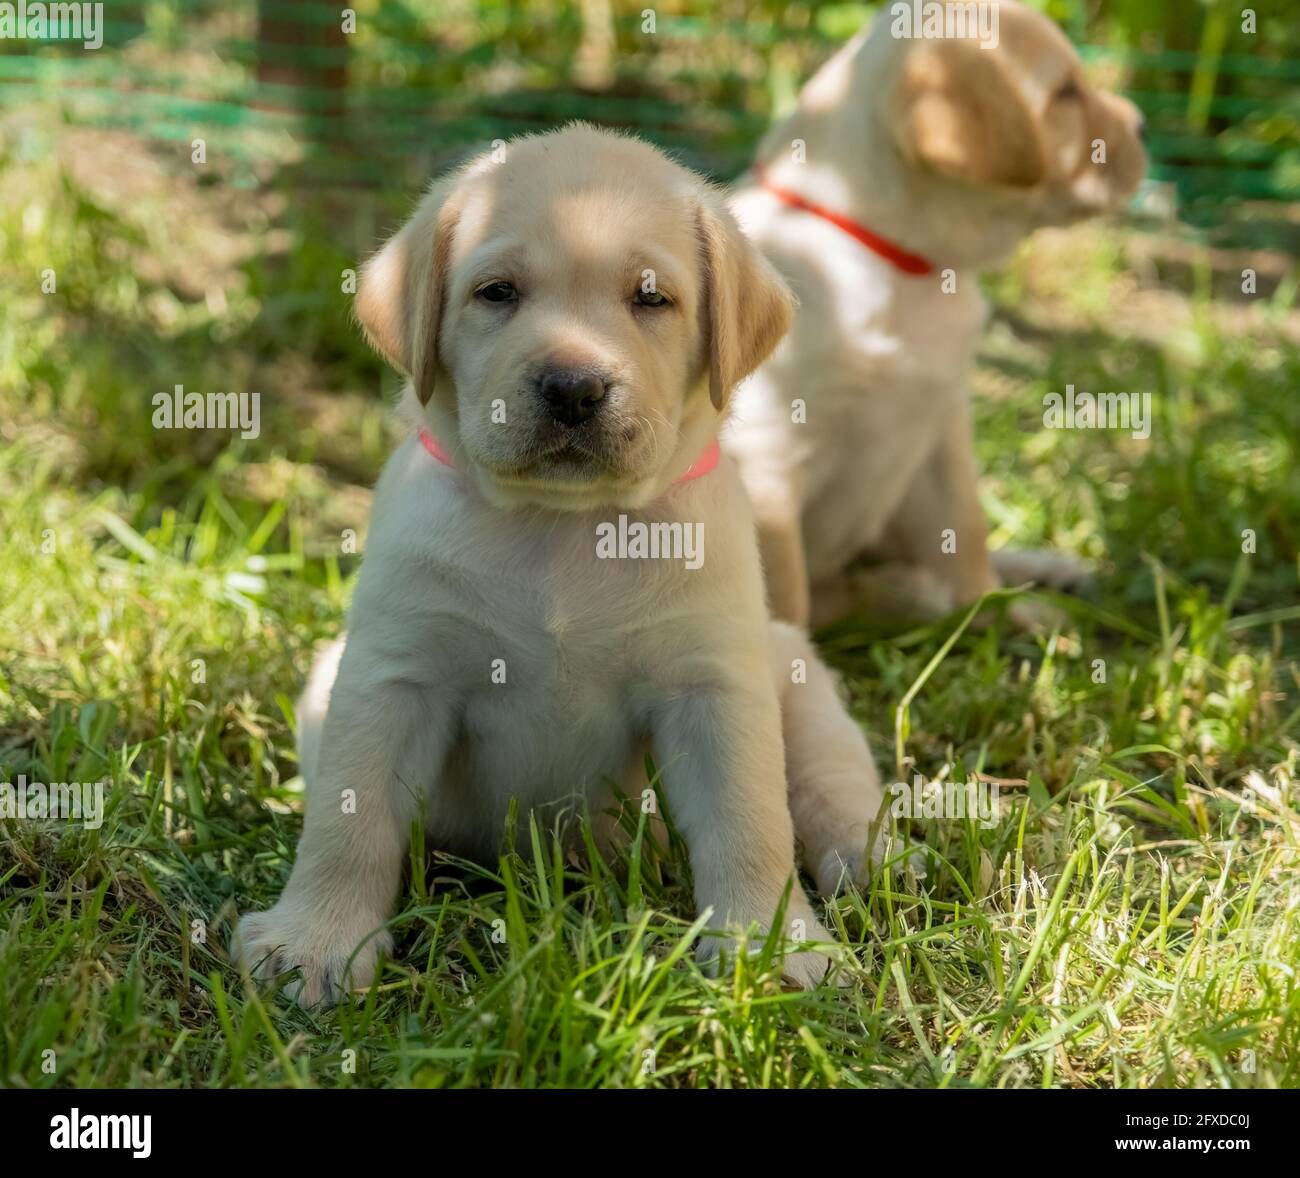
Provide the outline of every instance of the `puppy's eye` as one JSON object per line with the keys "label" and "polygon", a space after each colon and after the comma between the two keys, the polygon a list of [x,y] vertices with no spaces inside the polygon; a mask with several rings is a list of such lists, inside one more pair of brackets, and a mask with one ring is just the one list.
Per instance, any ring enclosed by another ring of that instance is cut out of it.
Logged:
{"label": "puppy's eye", "polygon": [[638,290],[634,300],[637,305],[648,307],[663,307],[670,305],[670,300],[660,292],[652,291]]}
{"label": "puppy's eye", "polygon": [[1053,101],[1059,101],[1077,99],[1081,97],[1081,92],[1078,83],[1074,79],[1070,79],[1063,84],[1053,96]]}
{"label": "puppy's eye", "polygon": [[503,281],[494,281],[482,287],[475,292],[477,297],[491,303],[505,303],[517,301],[519,295],[511,283]]}

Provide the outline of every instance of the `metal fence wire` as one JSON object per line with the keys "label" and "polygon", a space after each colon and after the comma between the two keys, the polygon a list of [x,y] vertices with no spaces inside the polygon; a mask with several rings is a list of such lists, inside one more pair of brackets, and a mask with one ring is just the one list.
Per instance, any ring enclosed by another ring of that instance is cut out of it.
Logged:
{"label": "metal fence wire", "polygon": [[[5,10],[33,12],[31,4],[0,4],[0,107],[47,104],[69,123],[127,129],[182,151],[202,150],[234,183],[408,189],[467,149],[578,118],[635,131],[722,180],[743,170],[764,127],[786,108],[810,73],[873,14],[878,5],[800,0],[359,0],[350,5],[311,0],[111,0],[102,6],[101,47],[74,40],[36,40],[3,23]],[[1099,77],[1128,94],[1147,115],[1153,179],[1175,188],[1185,218],[1211,219],[1229,203],[1300,198],[1300,4],[1295,0],[1268,0],[1252,8],[1216,0],[1117,0],[1113,3],[1065,0],[1037,4],[1062,24]]]}

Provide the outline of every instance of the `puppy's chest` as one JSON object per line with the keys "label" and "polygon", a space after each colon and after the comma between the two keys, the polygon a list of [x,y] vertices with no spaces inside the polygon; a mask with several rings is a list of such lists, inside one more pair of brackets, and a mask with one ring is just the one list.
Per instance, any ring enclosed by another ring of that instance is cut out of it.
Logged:
{"label": "puppy's chest", "polygon": [[501,643],[498,653],[490,656],[484,676],[464,694],[462,740],[481,758],[491,760],[505,750],[534,749],[539,757],[541,750],[570,750],[564,757],[601,763],[616,760],[629,740],[634,723],[632,700],[636,676],[618,670],[580,643],[548,639],[539,633],[529,643]]}
{"label": "puppy's chest", "polygon": [[924,463],[931,460],[946,429],[961,413],[984,313],[982,300],[975,291],[947,294],[920,283],[938,282],[935,278],[896,281],[890,299],[866,322],[839,340],[839,363],[824,368],[808,399],[809,463],[805,482],[804,537],[810,572],[814,577],[828,575],[840,567],[846,554],[875,544]]}
{"label": "puppy's chest", "polygon": [[517,797],[524,807],[550,804],[579,794],[590,796],[606,782],[622,779],[644,743],[645,732],[632,705],[629,684],[602,662],[586,658],[572,644],[535,641],[526,646],[502,647],[506,653],[494,657],[492,671],[462,695],[458,730],[444,769],[444,797],[464,797],[466,808],[478,808],[492,815],[491,830],[498,830],[507,797]]}
{"label": "puppy's chest", "polygon": [[655,608],[640,575],[616,562],[609,568],[571,551],[565,558],[554,547],[520,552],[515,575],[480,583],[480,606],[469,632],[481,673],[465,685],[460,742],[466,773],[478,782],[512,781],[512,787],[535,800],[619,773],[638,735],[638,705],[645,679],[640,648],[643,619],[632,619],[636,608],[651,616]]}
{"label": "puppy's chest", "polygon": [[987,314],[987,307],[976,286],[974,275],[963,275],[959,280],[970,285],[945,294],[941,279],[931,277],[899,283],[884,326],[886,331],[895,338],[901,360],[900,374],[918,384],[929,382],[947,384],[965,379],[975,356]]}
{"label": "puppy's chest", "polygon": [[[423,616],[443,672],[455,681],[463,719],[462,743],[473,765],[526,748],[536,754],[610,771],[642,727],[650,702],[677,673],[680,662],[698,658],[701,644],[676,641],[685,619],[712,617],[721,610],[718,569],[737,567],[736,540],[705,532],[705,519],[720,515],[707,489],[678,492],[655,512],[611,509],[582,513],[500,511],[459,500],[441,505],[446,514],[425,542],[409,547],[407,561],[424,572]],[[732,471],[735,498],[742,503],[740,483]],[[756,557],[750,572],[758,592]]]}
{"label": "puppy's chest", "polygon": [[526,520],[508,533],[486,537],[471,561],[454,572],[465,584],[460,599],[463,641],[496,667],[496,685],[510,688],[489,697],[518,703],[528,696],[537,696],[528,708],[539,713],[587,706],[589,701],[620,698],[641,673],[657,627],[674,607],[693,596],[692,574],[686,565],[696,548],[685,544],[675,551],[671,532],[659,532],[659,547],[651,554],[649,532],[634,527],[641,517],[612,513],[532,527]]}
{"label": "puppy's chest", "polygon": [[557,659],[582,661],[641,628],[672,598],[691,596],[693,565],[702,565],[704,553],[703,525],[691,521],[648,518],[635,513],[613,511],[579,520],[520,527],[511,534],[496,537],[489,557],[460,570],[469,582],[475,599],[483,603],[481,618],[486,624],[524,644],[540,644],[555,651]]}

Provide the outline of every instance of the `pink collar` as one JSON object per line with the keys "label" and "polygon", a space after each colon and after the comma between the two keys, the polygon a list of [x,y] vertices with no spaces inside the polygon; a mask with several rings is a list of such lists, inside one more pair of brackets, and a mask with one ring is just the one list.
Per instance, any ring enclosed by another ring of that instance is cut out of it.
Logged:
{"label": "pink collar", "polygon": [[[717,466],[720,458],[720,449],[718,441],[715,437],[696,461],[673,485],[680,485],[708,474]],[[454,468],[450,456],[438,440],[426,428],[420,428],[418,432],[419,439],[425,450],[442,464]]]}
{"label": "pink collar", "polygon": [[846,216],[837,213],[767,180],[763,168],[756,164],[752,169],[756,181],[764,189],[786,204],[827,221],[905,273],[912,275],[926,275],[933,272],[933,267],[927,260],[874,233],[866,227]]}

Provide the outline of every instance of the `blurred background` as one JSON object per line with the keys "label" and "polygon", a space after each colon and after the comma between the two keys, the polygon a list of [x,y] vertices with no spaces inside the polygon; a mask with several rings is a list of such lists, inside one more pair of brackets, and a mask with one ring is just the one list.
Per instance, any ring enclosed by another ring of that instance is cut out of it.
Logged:
{"label": "blurred background", "polygon": [[[362,0],[353,5],[313,0],[112,0],[105,7],[104,47],[97,51],[10,41],[0,59],[0,95],[7,107],[56,99],[65,119],[82,126],[123,128],[178,147],[201,135],[209,142],[212,174],[239,184],[293,183],[320,188],[408,189],[464,148],[579,117],[634,130],[677,150],[692,164],[726,179],[745,167],[757,136],[819,63],[868,19],[876,5],[828,0],[437,0]],[[1300,107],[1297,103],[1299,24],[1293,4],[1268,0],[1249,8],[1219,0],[1044,0],[1034,5],[1058,20],[1102,76],[1127,90],[1149,118],[1155,178],[1176,183],[1184,211],[1209,221],[1223,199],[1300,197]]]}

